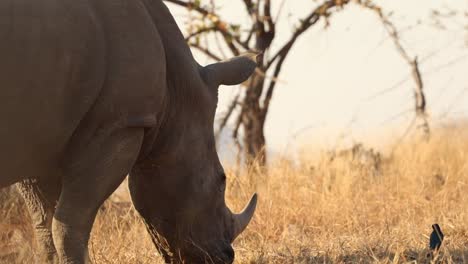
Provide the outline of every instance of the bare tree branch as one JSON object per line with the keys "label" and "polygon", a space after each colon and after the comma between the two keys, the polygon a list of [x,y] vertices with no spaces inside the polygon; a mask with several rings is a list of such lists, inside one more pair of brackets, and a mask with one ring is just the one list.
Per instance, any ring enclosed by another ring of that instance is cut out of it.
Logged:
{"label": "bare tree branch", "polygon": [[[220,37],[220,34],[214,34],[215,39],[214,43],[215,43],[217,48],[222,56],[220,57],[224,58],[231,57],[226,55],[224,50],[225,50],[223,45],[222,45],[224,42],[224,38]],[[209,46],[207,42],[206,47],[208,47]]]}
{"label": "bare tree branch", "polygon": [[418,59],[419,58],[415,57],[411,65],[413,77],[416,85],[414,89],[415,103],[415,107],[416,115],[420,121],[419,128],[423,130],[424,136],[428,139],[430,132],[430,130],[427,118],[426,105],[426,101],[424,91],[424,87],[421,75],[419,68]]}
{"label": "bare tree branch", "polygon": [[[244,51],[255,51],[262,52],[262,56],[258,61],[258,67],[255,74],[249,80],[240,111],[236,111],[238,105],[239,95],[230,104],[227,113],[223,116],[217,136],[235,114],[234,127],[232,137],[240,153],[244,152],[247,159],[261,157],[260,163],[265,163],[266,159],[264,151],[265,143],[263,128],[273,95],[284,63],[293,46],[299,37],[322,18],[326,18],[330,16],[332,10],[347,4],[353,0],[320,0],[321,4],[314,8],[308,16],[301,20],[299,26],[295,29],[290,37],[276,53],[270,54],[270,48],[276,36],[276,23],[286,0],[281,0],[277,18],[272,17],[272,0],[242,0],[246,10],[251,19],[250,27],[242,31],[238,26],[224,22],[216,13],[216,9],[190,5],[190,0],[167,0],[167,1],[197,12],[200,16],[195,16],[209,28],[199,30],[190,34],[187,39],[203,35],[214,34],[216,40],[222,39],[217,43],[221,53],[226,49],[235,56]],[[220,56],[213,52],[216,48],[201,45],[192,41],[189,45],[198,49],[212,59],[221,60]],[[242,127],[244,142],[240,143],[239,134]],[[274,67],[271,72],[272,77],[268,78],[267,73],[270,67]],[[227,45],[218,45],[223,42]]]}
{"label": "bare tree branch", "polygon": [[[223,37],[226,44],[231,51],[235,56],[238,56],[240,54],[239,49],[235,46],[233,42],[234,38],[232,34],[231,34],[226,31],[219,30],[221,31],[219,31]],[[237,43],[241,44],[240,42]]]}
{"label": "bare tree branch", "polygon": [[211,31],[219,31],[223,36],[228,46],[234,54],[238,55],[240,53],[233,43],[234,42],[243,47],[244,49],[249,50],[249,48],[240,40],[239,36],[234,35],[229,31],[227,27],[228,23],[223,22],[218,14],[213,11],[209,11],[201,6],[193,4],[192,2],[188,2],[180,0],[164,0],[167,2],[186,8],[189,10],[193,10],[199,13],[204,17],[209,17],[213,24],[213,27],[208,27],[211,29],[204,32]]}
{"label": "bare tree branch", "polygon": [[397,50],[401,56],[406,62],[410,66],[413,79],[415,83],[414,91],[415,103],[415,110],[416,118],[420,123],[418,126],[422,131],[425,138],[428,139],[430,132],[429,124],[427,118],[426,105],[426,101],[424,91],[424,86],[420,70],[419,71],[418,57],[411,58],[411,57],[401,43],[401,40],[397,29],[393,23],[389,20],[380,7],[376,5],[369,1],[359,1],[358,4],[372,11],[377,14],[384,27],[390,36]]}
{"label": "bare tree branch", "polygon": [[200,51],[210,58],[216,61],[222,61],[222,57],[221,59],[218,55],[216,55],[210,51],[210,50],[195,43],[189,43],[189,47],[190,46]]}
{"label": "bare tree branch", "polygon": [[243,0],[244,4],[249,15],[253,21],[252,25],[246,38],[242,43],[244,47],[248,47],[251,40],[255,32],[258,27],[259,13],[259,8],[258,8],[260,0],[258,0],[256,4],[251,0]]}
{"label": "bare tree branch", "polygon": [[279,8],[276,15],[276,18],[274,18],[275,23],[278,24],[279,20],[280,17],[284,9],[284,5],[286,1],[287,0],[282,0],[279,6]]}
{"label": "bare tree branch", "polygon": [[265,0],[264,9],[264,18],[269,28],[268,27],[268,31],[275,31],[275,26],[272,15],[271,14],[271,0]]}
{"label": "bare tree branch", "polygon": [[243,45],[245,46],[249,46],[249,44],[255,32],[256,27],[256,23],[255,25],[254,23],[250,30],[245,40],[243,41]]}
{"label": "bare tree branch", "polygon": [[213,13],[207,10],[206,9],[194,4],[193,2],[187,2],[180,0],[164,0],[164,1],[172,3],[186,8],[190,10],[194,10],[203,15],[206,16]]}
{"label": "bare tree branch", "polygon": [[228,121],[232,115],[235,109],[239,104],[240,92],[239,92],[231,102],[226,113],[223,117],[220,123],[218,130],[215,135],[215,138],[218,139],[222,131],[225,127],[226,126]]}
{"label": "bare tree branch", "polygon": [[185,38],[186,41],[190,41],[191,39],[204,33],[205,33],[216,30],[216,27],[204,27],[206,28],[202,28],[190,34],[186,37]]}
{"label": "bare tree branch", "polygon": [[286,56],[281,56],[278,61],[276,65],[275,70],[273,74],[273,77],[270,83],[266,93],[262,109],[262,112],[263,118],[266,118],[267,111],[268,111],[271,99],[273,95],[274,90],[276,86],[278,77],[281,71],[284,62],[286,58]]}
{"label": "bare tree branch", "polygon": [[401,43],[399,34],[397,29],[394,25],[383,13],[381,8],[374,4],[368,1],[359,4],[362,5],[362,6],[375,12],[379,17],[386,30],[390,36],[395,46],[402,57],[404,58],[407,63],[411,65],[413,60],[408,54],[404,47],[403,47]]}
{"label": "bare tree branch", "polygon": [[289,52],[292,47],[295,43],[298,38],[320,19],[320,17],[329,15],[329,10],[334,7],[347,5],[351,0],[328,0],[323,3],[314,9],[308,16],[301,20],[302,21],[298,27],[290,38],[269,61],[266,66],[267,70],[280,56],[285,57]]}
{"label": "bare tree branch", "polygon": [[253,2],[251,1],[253,0],[243,0],[244,3],[247,11],[251,16],[254,16],[256,13],[255,6]]}

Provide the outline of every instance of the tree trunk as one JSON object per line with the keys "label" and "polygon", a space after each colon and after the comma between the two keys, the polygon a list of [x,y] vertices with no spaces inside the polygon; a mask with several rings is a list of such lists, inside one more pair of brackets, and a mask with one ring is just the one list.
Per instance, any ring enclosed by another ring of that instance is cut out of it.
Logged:
{"label": "tree trunk", "polygon": [[265,137],[263,128],[264,124],[263,117],[259,116],[258,112],[252,111],[249,108],[243,117],[243,127],[244,131],[243,140],[245,161],[249,164],[253,162],[257,163],[261,166],[266,165]]}
{"label": "tree trunk", "polygon": [[243,135],[243,151],[246,164],[251,164],[254,162],[259,165],[262,166],[266,165],[266,152],[265,147],[266,143],[264,133],[265,114],[260,105],[260,101],[264,83],[264,77],[258,74],[254,74],[250,80],[250,84],[244,99],[242,119]]}

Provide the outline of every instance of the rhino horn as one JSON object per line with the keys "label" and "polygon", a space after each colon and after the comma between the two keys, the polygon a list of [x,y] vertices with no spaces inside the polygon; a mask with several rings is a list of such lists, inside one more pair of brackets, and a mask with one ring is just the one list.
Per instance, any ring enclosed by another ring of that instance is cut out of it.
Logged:
{"label": "rhino horn", "polygon": [[252,75],[255,70],[257,66],[257,61],[260,54],[250,53],[246,53],[246,54],[232,58],[232,59],[208,65],[202,69],[202,74],[203,78],[207,84],[212,85],[216,87],[220,85],[236,85],[242,83],[248,79]]}
{"label": "rhino horn", "polygon": [[234,241],[245,229],[251,220],[254,214],[256,208],[257,200],[257,194],[255,193],[248,204],[240,214],[233,214],[233,236],[232,241]]}

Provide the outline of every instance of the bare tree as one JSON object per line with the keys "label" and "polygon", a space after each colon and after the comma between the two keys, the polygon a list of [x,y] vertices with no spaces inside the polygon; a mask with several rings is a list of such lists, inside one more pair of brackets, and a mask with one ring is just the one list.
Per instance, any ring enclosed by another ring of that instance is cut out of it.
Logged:
{"label": "bare tree", "polygon": [[[191,14],[191,22],[188,28],[188,34],[186,39],[190,46],[200,51],[213,60],[221,60],[226,50],[230,53],[229,56],[236,55],[246,52],[253,52],[261,54],[258,58],[258,68],[255,74],[243,85],[247,88],[235,96],[220,124],[218,134],[232,118],[234,125],[232,136],[247,162],[255,161],[264,166],[266,161],[264,126],[272,98],[284,63],[298,39],[322,18],[328,23],[328,19],[333,12],[340,10],[351,1],[349,0],[324,0],[310,10],[309,14],[298,20],[298,25],[293,30],[286,42],[282,43],[279,49],[273,51],[271,46],[276,36],[276,31],[279,15],[287,1],[275,1],[279,10],[277,17],[272,16],[272,0],[236,0],[244,6],[245,14],[250,18],[248,26],[229,23],[223,20],[217,12],[214,0],[203,2],[199,0],[166,0],[166,1],[188,9]],[[216,49],[202,42],[208,38],[216,40]],[[240,129],[242,129],[242,144],[240,140]]]}
{"label": "bare tree", "polygon": [[424,85],[420,70],[417,56],[410,56],[406,48],[402,44],[399,32],[396,27],[383,12],[381,7],[368,0],[364,1],[358,1],[359,5],[376,13],[393,42],[397,51],[409,66],[414,83],[415,114],[415,116],[417,123],[417,128],[420,129],[424,139],[429,139],[430,133],[430,129],[426,107],[426,100],[424,92]]}

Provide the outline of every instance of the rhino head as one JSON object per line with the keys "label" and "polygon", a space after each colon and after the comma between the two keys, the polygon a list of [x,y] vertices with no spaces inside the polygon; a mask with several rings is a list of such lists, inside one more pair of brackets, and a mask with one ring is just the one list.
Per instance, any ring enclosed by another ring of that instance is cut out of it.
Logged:
{"label": "rhino head", "polygon": [[[234,85],[244,82],[254,71],[256,67],[254,56],[246,55],[222,62],[203,67],[196,64],[192,67],[186,64],[175,67],[168,66],[168,91],[162,123],[159,128],[148,130],[146,136],[153,139],[148,155],[136,164],[129,178],[129,184],[133,202],[137,210],[143,218],[157,248],[168,263],[233,263],[234,252],[230,244],[247,226],[253,215],[256,207],[257,198],[255,194],[241,214],[232,213],[225,203],[226,176],[216,152],[213,126],[219,85]],[[187,73],[180,77],[180,71]]]}

